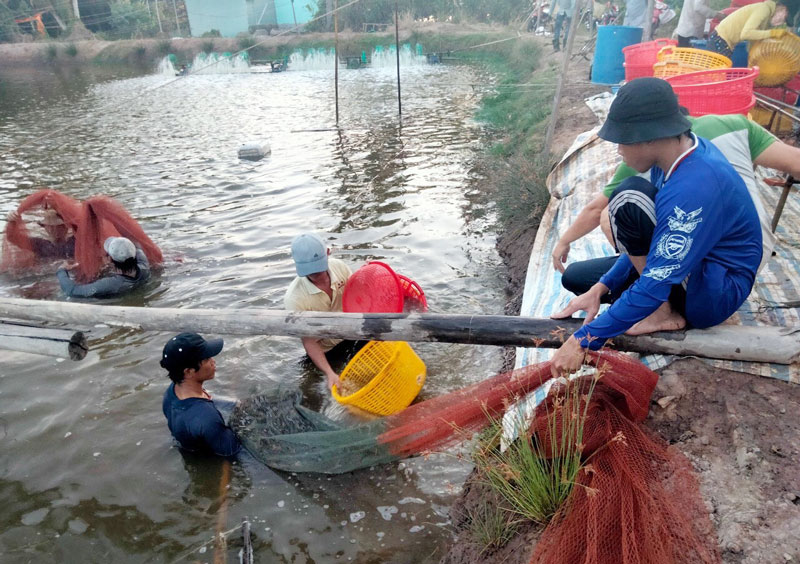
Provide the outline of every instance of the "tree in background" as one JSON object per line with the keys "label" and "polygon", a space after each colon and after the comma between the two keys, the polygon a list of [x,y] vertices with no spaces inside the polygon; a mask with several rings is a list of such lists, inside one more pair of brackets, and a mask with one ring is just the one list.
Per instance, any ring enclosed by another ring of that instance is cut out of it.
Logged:
{"label": "tree in background", "polygon": [[[460,21],[464,20],[481,22],[507,24],[524,19],[531,10],[531,0],[398,0],[398,9],[401,14],[410,14],[414,19],[433,18],[437,21]],[[370,2],[362,2],[342,10],[339,14],[339,24],[341,29],[361,30],[364,23],[393,23],[395,0],[374,0]],[[314,17],[320,17],[331,9],[329,0],[317,0],[317,10]],[[313,31],[327,30],[326,17],[310,23],[307,28]],[[340,5],[345,4],[347,0],[340,0]]]}

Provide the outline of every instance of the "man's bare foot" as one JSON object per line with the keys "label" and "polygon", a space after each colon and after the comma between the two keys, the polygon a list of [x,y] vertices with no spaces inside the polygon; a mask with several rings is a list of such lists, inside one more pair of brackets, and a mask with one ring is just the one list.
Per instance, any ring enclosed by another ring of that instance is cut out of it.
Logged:
{"label": "man's bare foot", "polygon": [[632,326],[625,334],[634,336],[661,331],[672,331],[684,329],[686,325],[686,320],[679,314],[673,310],[667,301],[648,317]]}

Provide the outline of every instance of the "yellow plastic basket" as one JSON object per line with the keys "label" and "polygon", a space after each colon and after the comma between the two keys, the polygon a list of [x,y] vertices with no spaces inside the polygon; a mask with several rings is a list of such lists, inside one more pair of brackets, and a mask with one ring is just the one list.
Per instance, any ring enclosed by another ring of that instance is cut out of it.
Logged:
{"label": "yellow plastic basket", "polygon": [[668,78],[674,76],[705,70],[708,70],[705,68],[696,66],[677,61],[666,61],[662,62],[658,62],[653,65],[653,76],[659,78]]}
{"label": "yellow plastic basket", "polygon": [[347,365],[341,375],[342,382],[351,382],[360,388],[354,393],[344,396],[340,395],[337,386],[332,387],[332,396],[339,402],[345,405],[351,405],[377,415],[390,415],[398,412],[410,405],[423,386],[426,376],[426,366],[406,342],[393,342],[371,341],[360,350]]}
{"label": "yellow plastic basket", "polygon": [[800,37],[789,33],[780,39],[768,39],[752,42],[749,51],[749,66],[759,66],[760,73],[755,82],[756,86],[767,87],[781,86],[793,78],[800,70]]}
{"label": "yellow plastic basket", "polygon": [[658,51],[657,58],[657,62],[677,61],[689,66],[698,67],[693,70],[703,70],[719,68],[732,68],[732,62],[729,58],[712,51],[692,48],[682,48],[669,45]]}

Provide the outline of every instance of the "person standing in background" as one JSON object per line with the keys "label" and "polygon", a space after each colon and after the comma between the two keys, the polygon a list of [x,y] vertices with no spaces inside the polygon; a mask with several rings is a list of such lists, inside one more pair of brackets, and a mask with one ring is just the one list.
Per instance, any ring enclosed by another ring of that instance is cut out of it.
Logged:
{"label": "person standing in background", "polygon": [[708,0],[684,0],[679,19],[675,32],[678,40],[678,47],[691,47],[691,40],[703,38],[704,36],[706,20],[716,17],[721,19],[725,17],[721,12],[718,12],[708,6]]}
{"label": "person standing in background", "polygon": [[[575,0],[557,0],[554,12],[555,16],[553,35],[553,45],[556,52],[560,51],[560,47],[566,47],[571,21],[574,14],[575,4]],[[563,42],[559,43],[562,27],[564,31],[563,38]]]}

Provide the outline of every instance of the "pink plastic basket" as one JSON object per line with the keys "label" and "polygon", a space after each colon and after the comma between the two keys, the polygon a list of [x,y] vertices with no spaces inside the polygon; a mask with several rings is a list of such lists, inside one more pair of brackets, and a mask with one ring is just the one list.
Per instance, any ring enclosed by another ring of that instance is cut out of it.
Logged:
{"label": "pink plastic basket", "polygon": [[705,70],[673,76],[666,79],[672,86],[681,105],[687,107],[691,116],[700,116],[710,114],[745,114],[754,106],[754,82],[758,74],[758,67],[752,68],[732,68]]}
{"label": "pink plastic basket", "polygon": [[624,56],[625,80],[630,81],[636,78],[653,76],[653,66],[657,61],[657,55],[661,48],[672,45],[677,46],[677,40],[663,38],[651,41],[628,46],[622,49]]}

